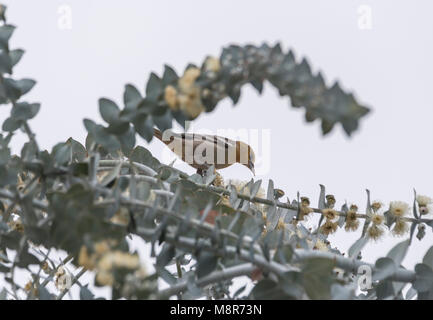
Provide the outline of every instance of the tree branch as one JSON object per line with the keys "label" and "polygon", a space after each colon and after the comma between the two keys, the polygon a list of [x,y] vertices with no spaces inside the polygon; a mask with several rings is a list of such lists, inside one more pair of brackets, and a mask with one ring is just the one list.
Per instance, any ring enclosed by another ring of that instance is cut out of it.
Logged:
{"label": "tree branch", "polygon": [[[226,280],[232,279],[236,277],[243,276],[247,275],[248,277],[257,267],[249,262],[244,264],[238,265],[224,269],[224,270],[214,272],[204,277],[197,280],[196,285],[200,287]],[[158,295],[158,299],[166,299],[172,296],[180,293],[187,288],[187,281],[185,280],[181,282],[173,285],[169,288],[160,291]]]}

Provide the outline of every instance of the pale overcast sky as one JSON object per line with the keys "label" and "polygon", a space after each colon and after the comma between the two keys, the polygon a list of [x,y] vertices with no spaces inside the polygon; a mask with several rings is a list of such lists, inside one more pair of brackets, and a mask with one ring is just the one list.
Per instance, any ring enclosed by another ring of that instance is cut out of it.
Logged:
{"label": "pale overcast sky", "polygon": [[[292,199],[298,191],[312,199],[313,204],[317,203],[320,183],[336,196],[338,207],[346,201],[357,203],[364,212],[366,200],[365,188],[371,189],[372,198],[388,203],[393,200],[413,202],[413,187],[421,194],[433,196],[432,100],[433,48],[432,41],[433,21],[431,17],[433,2],[428,0],[408,1],[387,0],[377,1],[318,0],[266,1],[119,1],[97,0],[53,1],[12,0],[3,2],[8,5],[7,19],[18,27],[12,39],[12,48],[23,47],[27,52],[16,69],[16,76],[30,77],[39,81],[27,99],[42,102],[41,112],[31,124],[41,145],[47,149],[71,136],[84,143],[86,133],[81,120],[85,117],[100,120],[97,105],[98,97],[109,97],[121,104],[124,85],[131,82],[142,90],[151,71],[161,74],[165,62],[181,73],[189,61],[200,64],[206,55],[219,55],[222,47],[232,43],[240,44],[253,43],[258,45],[265,41],[273,45],[279,40],[285,49],[292,48],[298,58],[306,56],[314,71],[322,71],[329,86],[337,79],[346,90],[352,91],[362,103],[372,108],[372,112],[361,121],[360,129],[349,140],[338,125],[326,138],[320,136],[320,123],[305,124],[303,110],[289,107],[288,99],[281,99],[269,84],[261,97],[250,87],[244,87],[239,105],[234,108],[228,98],[219,104],[215,112],[201,116],[193,123],[196,129],[270,129],[270,171],[255,178],[263,179],[265,189],[269,178]],[[428,227],[426,236],[421,243],[416,238],[403,264],[410,269],[418,263],[433,241],[432,230]],[[390,236],[377,243],[370,243],[363,252],[364,259],[373,262],[401,240]],[[348,234],[341,230],[329,240],[343,252],[359,237],[359,232]],[[245,167],[235,166],[221,171],[224,178],[250,179],[251,174]],[[163,145],[157,140],[149,146],[142,140],[138,140],[158,157],[162,157]],[[66,10],[71,10],[71,29],[60,29],[59,20]],[[371,9],[371,21],[362,20],[359,15]],[[13,146],[18,151],[25,137],[16,137]],[[0,120],[7,116],[9,109],[3,105],[0,111]],[[190,169],[177,161],[175,166],[192,173]]]}

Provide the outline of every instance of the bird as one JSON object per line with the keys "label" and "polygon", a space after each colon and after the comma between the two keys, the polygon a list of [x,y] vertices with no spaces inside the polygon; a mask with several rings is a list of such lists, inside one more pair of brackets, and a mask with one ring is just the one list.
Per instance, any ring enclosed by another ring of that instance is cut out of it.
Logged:
{"label": "bird", "polygon": [[191,166],[196,169],[198,174],[202,175],[213,165],[216,170],[225,168],[237,163],[246,166],[255,176],[255,154],[252,148],[247,144],[241,141],[237,141],[216,135],[211,135],[191,133],[176,133],[168,129],[163,133],[158,129],[154,127],[154,136],[168,146],[170,150]]}

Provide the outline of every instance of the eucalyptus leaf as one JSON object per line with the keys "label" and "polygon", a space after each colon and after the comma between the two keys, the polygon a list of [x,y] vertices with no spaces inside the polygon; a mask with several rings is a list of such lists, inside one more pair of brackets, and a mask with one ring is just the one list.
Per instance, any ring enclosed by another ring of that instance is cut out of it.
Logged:
{"label": "eucalyptus leaf", "polygon": [[125,106],[125,109],[131,110],[135,110],[138,106],[139,102],[141,101],[142,97],[140,93],[136,87],[130,84],[126,84],[124,93],[123,97],[123,101]]}
{"label": "eucalyptus leaf", "polygon": [[406,254],[410,244],[410,240],[406,240],[401,242],[392,248],[387,255],[387,257],[392,259],[398,267],[401,264]]}
{"label": "eucalyptus leaf", "polygon": [[151,73],[151,74],[147,83],[146,90],[146,98],[147,98],[154,101],[158,99],[158,98],[162,93],[162,84],[161,80],[155,73]]}
{"label": "eucalyptus leaf", "polygon": [[24,50],[20,49],[14,49],[9,52],[9,54],[11,61],[12,66],[15,66],[21,59],[24,54]]}
{"label": "eucalyptus leaf", "polygon": [[366,237],[362,237],[356,241],[349,249],[348,253],[350,258],[356,258],[359,254],[363,248],[368,242],[368,238]]}
{"label": "eucalyptus leaf", "polygon": [[387,257],[383,257],[378,259],[375,264],[375,271],[373,275],[373,280],[375,281],[379,280],[383,280],[391,276],[397,270],[397,266],[395,262],[391,258]]}
{"label": "eucalyptus leaf", "polygon": [[100,100],[99,98],[99,110],[102,117],[106,122],[111,124],[112,123],[118,120],[120,111],[116,103],[111,100],[105,98],[101,98]]}
{"label": "eucalyptus leaf", "polygon": [[217,266],[218,259],[214,254],[209,252],[201,251],[197,258],[197,269],[196,273],[198,278],[201,278],[207,275],[213,271],[214,271]]}
{"label": "eucalyptus leaf", "polygon": [[80,300],[94,300],[95,297],[93,293],[89,290],[87,286],[84,286],[80,288]]}
{"label": "eucalyptus leaf", "polygon": [[423,264],[427,265],[428,266],[433,270],[433,246],[431,246],[427,251],[423,258]]}
{"label": "eucalyptus leaf", "polygon": [[422,292],[426,292],[432,290],[433,288],[433,272],[432,268],[425,264],[417,264],[415,267],[416,276],[416,280],[413,282],[413,286],[418,292],[418,293]]}

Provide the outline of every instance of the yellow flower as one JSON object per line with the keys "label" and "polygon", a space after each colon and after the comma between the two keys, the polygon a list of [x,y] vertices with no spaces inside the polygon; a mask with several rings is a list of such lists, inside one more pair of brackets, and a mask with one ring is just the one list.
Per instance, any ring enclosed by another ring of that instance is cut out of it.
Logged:
{"label": "yellow flower", "polygon": [[409,229],[408,223],[402,219],[397,219],[394,226],[392,230],[392,234],[395,236],[403,236]]}
{"label": "yellow flower", "polygon": [[103,241],[96,242],[94,245],[94,249],[96,254],[99,255],[101,255],[109,251],[110,250],[110,246],[107,240],[103,240]]}
{"label": "yellow flower", "polygon": [[285,224],[283,219],[281,217],[278,221],[276,228],[277,230],[281,230],[285,228]]}
{"label": "yellow flower", "polygon": [[328,247],[326,243],[319,239],[318,238],[313,248],[313,250],[325,251],[329,251]]}
{"label": "yellow flower", "polygon": [[[238,194],[243,194],[248,196],[251,195],[250,189],[246,187],[245,186],[249,183],[246,181],[242,181],[235,179],[229,179],[227,185],[232,185],[236,190]],[[265,194],[264,190],[261,186],[254,197],[262,198],[265,198]],[[258,203],[254,203],[255,208],[259,209],[258,210],[263,212],[263,211],[266,207],[266,205]]]}
{"label": "yellow flower", "polygon": [[200,89],[196,87],[190,89],[188,94],[180,94],[179,99],[180,109],[183,111],[193,119],[199,116],[205,109],[201,101],[200,93]]}
{"label": "yellow flower", "polygon": [[351,210],[355,212],[359,211],[358,210],[358,206],[354,204],[351,204],[350,209]]}
{"label": "yellow flower", "polygon": [[307,206],[307,208],[310,204],[310,201],[308,197],[301,197],[301,205],[303,206]]}
{"label": "yellow flower", "polygon": [[20,218],[18,218],[13,220],[9,222],[8,223],[9,227],[13,230],[22,233],[24,232],[24,226]]}
{"label": "yellow flower", "polygon": [[402,217],[407,213],[409,206],[408,204],[402,201],[392,201],[390,204],[390,210],[391,214],[398,218],[398,217]]}
{"label": "yellow flower", "polygon": [[217,172],[216,171],[216,176],[214,181],[213,182],[214,185],[218,187],[224,187],[224,180],[222,176]]}
{"label": "yellow flower", "polygon": [[137,269],[140,265],[139,256],[136,254],[133,255],[128,253],[125,253],[121,251],[115,251],[114,258],[114,266],[116,267],[132,269]]}
{"label": "yellow flower", "polygon": [[139,258],[136,254],[133,255],[129,253],[117,250],[105,253],[99,260],[97,264],[97,268],[96,281],[101,285],[105,285],[112,286],[114,282],[113,269],[120,268],[130,269],[132,270],[141,268]]}
{"label": "yellow flower", "polygon": [[310,203],[310,201],[308,197],[301,197],[301,203],[300,210],[299,221],[303,221],[304,219],[304,217],[308,216],[312,211],[313,213],[313,209],[309,207]]}
{"label": "yellow flower", "polygon": [[169,85],[165,88],[164,93],[164,99],[167,104],[170,108],[170,109],[175,110],[175,111],[179,109],[177,93],[177,91],[173,86]]}
{"label": "yellow flower", "polygon": [[331,221],[335,220],[338,216],[339,215],[337,211],[332,209],[328,209],[330,208],[326,209],[323,209],[322,212],[324,216],[325,216],[327,220]]}
{"label": "yellow flower", "polygon": [[327,207],[332,209],[334,206],[336,202],[334,195],[330,194],[328,195],[326,195],[327,205]]}
{"label": "yellow flower", "polygon": [[51,270],[47,261],[44,261],[41,266],[41,267],[44,272],[44,273],[49,274]]}
{"label": "yellow flower", "polygon": [[63,267],[64,266],[60,266],[56,271],[55,276],[58,277],[59,277],[65,274],[66,272]]}
{"label": "yellow flower", "polygon": [[352,204],[350,207],[350,208],[346,215],[345,226],[345,230],[348,231],[355,231],[357,230],[359,226],[359,222],[357,219],[357,212],[358,208],[356,205]]}
{"label": "yellow flower", "polygon": [[417,202],[420,207],[423,206],[427,206],[432,203],[432,199],[430,197],[421,195],[418,195],[416,199]]}
{"label": "yellow flower", "polygon": [[246,190],[245,186],[248,182],[241,181],[236,179],[230,179],[228,182],[228,184],[233,186],[236,190],[237,193],[246,194],[247,192],[247,188]]}
{"label": "yellow flower", "polygon": [[190,67],[192,68],[189,68],[185,71],[183,76],[178,80],[179,88],[180,88],[182,92],[187,92],[193,87],[196,80],[200,75],[200,71],[199,69],[195,67]]}
{"label": "yellow flower", "polygon": [[98,262],[97,265],[97,269],[100,271],[111,271],[113,267],[113,263],[114,257],[112,253],[111,254],[107,253],[109,254],[105,254]]}
{"label": "yellow flower", "polygon": [[333,222],[329,220],[327,220],[320,228],[321,233],[325,234],[326,235],[332,234],[332,233],[336,232],[338,225],[338,223],[337,222]]}
{"label": "yellow flower", "polygon": [[94,255],[89,255],[87,247],[84,245],[80,248],[78,260],[78,264],[88,270],[93,270],[95,267],[96,260],[96,256]]}
{"label": "yellow flower", "polygon": [[129,220],[130,218],[128,209],[124,207],[120,207],[116,212],[111,218],[110,221],[115,224],[125,226],[129,224]]}
{"label": "yellow flower", "polygon": [[72,278],[70,274],[65,270],[63,266],[60,266],[57,270],[55,274],[55,285],[58,290],[62,290],[67,289],[68,284],[70,284],[72,280]]}
{"label": "yellow flower", "polygon": [[205,110],[200,97],[201,92],[199,87],[195,85],[195,81],[200,74],[200,69],[193,67],[187,69],[182,77],[178,80],[178,84],[180,91],[178,98],[180,109],[190,116],[192,118],[196,118],[199,114]]}
{"label": "yellow flower", "polygon": [[374,212],[376,212],[381,209],[383,205],[382,202],[378,201],[380,200],[376,200],[372,202],[371,207],[372,208]]}
{"label": "yellow flower", "polygon": [[300,209],[299,221],[303,221],[305,217],[309,215],[312,211],[313,213],[313,209],[307,206],[302,205],[301,204]]}
{"label": "yellow flower", "polygon": [[280,189],[276,188],[275,190],[274,188],[274,197],[275,199],[279,199],[285,195],[284,191]]}
{"label": "yellow flower", "polygon": [[230,200],[229,201],[229,197],[230,196],[222,195],[218,203],[217,204],[229,207],[231,207]]}
{"label": "yellow flower", "polygon": [[139,266],[141,267],[137,269],[134,274],[138,279],[143,279],[147,277],[148,275],[147,269],[143,266]]}
{"label": "yellow flower", "polygon": [[98,260],[105,254],[110,251],[111,247],[115,246],[117,243],[117,241],[113,239],[106,239],[94,243],[93,247],[92,249],[93,253],[89,254],[88,247],[84,245],[80,248],[78,260],[78,264],[89,270],[93,270],[96,265]]}
{"label": "yellow flower", "polygon": [[347,212],[346,217],[346,221],[356,221],[357,219],[357,211],[352,209],[351,209]]}
{"label": "yellow flower", "polygon": [[105,271],[109,271],[115,268],[121,268],[134,269],[138,268],[140,263],[138,255],[131,255],[131,254],[116,250],[116,251],[109,252],[103,255],[103,257],[99,260],[97,265],[99,270]]}
{"label": "yellow flower", "polygon": [[218,72],[220,71],[221,67],[220,61],[218,58],[212,57],[208,57],[205,61],[204,69],[207,71]]}
{"label": "yellow flower", "polygon": [[379,214],[375,214],[377,213],[370,215],[371,220],[374,225],[381,225],[384,221],[384,216]]}
{"label": "yellow flower", "polygon": [[27,282],[24,288],[25,291],[28,292],[32,289],[33,285],[32,281],[28,281],[30,282]]}
{"label": "yellow flower", "polygon": [[380,227],[377,225],[373,224],[372,226],[368,228],[367,233],[368,238],[369,238],[376,241],[380,239],[379,238],[383,236],[384,232],[384,230]]}
{"label": "yellow flower", "polygon": [[98,284],[104,286],[112,286],[114,282],[114,277],[112,273],[110,272],[104,271],[100,271],[98,272],[97,273],[95,279]]}
{"label": "yellow flower", "polygon": [[357,220],[346,220],[345,226],[345,230],[348,231],[356,231],[358,229],[359,225],[359,221]]}

